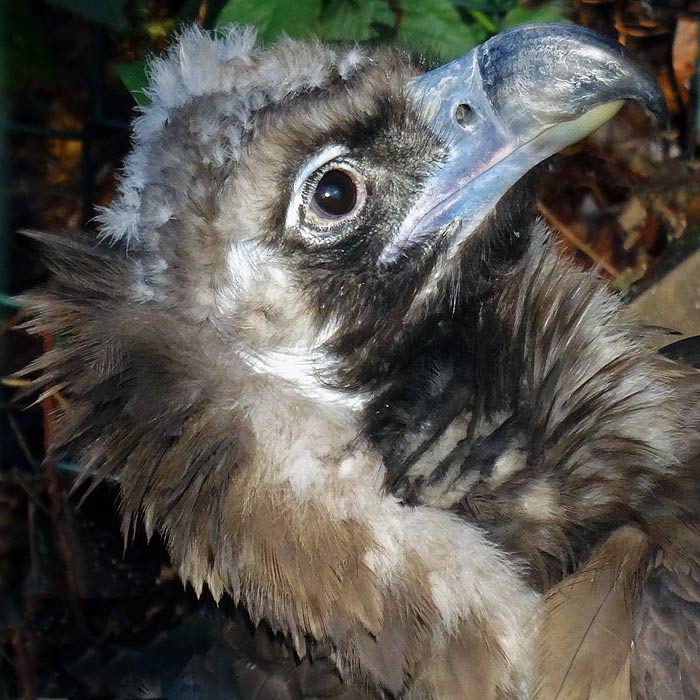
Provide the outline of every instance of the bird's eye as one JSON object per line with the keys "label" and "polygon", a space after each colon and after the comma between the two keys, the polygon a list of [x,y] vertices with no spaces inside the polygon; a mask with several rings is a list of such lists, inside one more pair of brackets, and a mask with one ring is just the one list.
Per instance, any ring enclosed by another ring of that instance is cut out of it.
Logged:
{"label": "bird's eye", "polygon": [[329,216],[344,216],[353,210],[357,201],[357,189],[350,175],[342,170],[334,169],[325,173],[319,182],[313,196],[314,204],[318,210]]}
{"label": "bird's eye", "polygon": [[353,170],[343,167],[335,167],[325,172],[318,181],[311,197],[309,212],[310,223],[325,227],[350,219],[360,210],[364,202],[365,195],[364,184],[360,175]]}
{"label": "bird's eye", "polygon": [[299,233],[310,241],[327,243],[332,240],[347,233],[346,224],[354,220],[362,211],[367,199],[367,182],[363,174],[347,156],[347,147],[336,144],[331,144],[314,155],[299,170],[294,181],[285,220],[285,228],[298,228]]}

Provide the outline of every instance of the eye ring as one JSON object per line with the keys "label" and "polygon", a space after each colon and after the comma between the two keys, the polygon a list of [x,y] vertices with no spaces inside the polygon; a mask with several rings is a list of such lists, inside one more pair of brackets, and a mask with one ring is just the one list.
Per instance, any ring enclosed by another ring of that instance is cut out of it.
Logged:
{"label": "eye ring", "polygon": [[352,219],[362,210],[366,200],[366,189],[364,178],[353,168],[344,163],[334,165],[324,170],[319,177],[314,179],[307,205],[307,223],[317,228],[327,229]]}

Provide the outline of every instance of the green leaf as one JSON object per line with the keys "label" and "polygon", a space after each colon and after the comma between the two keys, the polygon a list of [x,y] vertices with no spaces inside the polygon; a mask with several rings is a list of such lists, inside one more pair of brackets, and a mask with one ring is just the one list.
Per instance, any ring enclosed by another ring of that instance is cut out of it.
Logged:
{"label": "green leaf", "polygon": [[315,34],[323,40],[336,41],[369,41],[377,38],[376,25],[384,25],[390,27],[394,24],[395,18],[386,0],[331,0],[323,9],[321,16],[314,29]]}
{"label": "green leaf", "polygon": [[49,0],[49,4],[66,10],[88,21],[103,25],[117,31],[123,31],[129,28],[129,24],[124,13],[125,0]]}
{"label": "green leaf", "polygon": [[424,49],[435,53],[441,58],[447,60],[463,55],[486,37],[482,28],[477,25],[468,25],[463,22],[458,12],[448,0],[403,0],[401,5],[403,12],[397,38],[398,42],[412,49]]}
{"label": "green leaf", "polygon": [[537,8],[529,8],[521,6],[517,6],[507,13],[501,24],[501,30],[507,29],[512,27],[531,22],[562,22],[569,21],[562,9],[555,4],[541,6]]}
{"label": "green leaf", "polygon": [[154,43],[165,39],[170,33],[176,25],[176,20],[173,18],[164,19],[144,22],[143,27],[149,37]]}
{"label": "green leaf", "polygon": [[217,20],[217,25],[235,22],[241,24],[255,26],[261,39],[265,42],[271,42],[275,40],[282,34],[300,38],[309,36],[321,13],[321,0],[230,0],[222,9]]}
{"label": "green leaf", "polygon": [[146,71],[146,60],[134,63],[117,63],[113,64],[115,70],[125,86],[129,91],[138,105],[146,105],[150,102],[144,91],[148,83]]}
{"label": "green leaf", "polygon": [[492,35],[498,32],[498,27],[495,21],[481,10],[473,9],[469,11],[475,22],[483,27],[485,31]]}
{"label": "green leaf", "polygon": [[502,16],[508,11],[517,5],[517,0],[453,0],[453,4],[457,7],[462,8],[469,12],[478,11],[486,15],[490,18],[494,20]]}

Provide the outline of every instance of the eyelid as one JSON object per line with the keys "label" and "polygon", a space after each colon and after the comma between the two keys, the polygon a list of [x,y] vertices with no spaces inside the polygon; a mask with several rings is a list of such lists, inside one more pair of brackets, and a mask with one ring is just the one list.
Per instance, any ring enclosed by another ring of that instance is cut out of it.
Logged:
{"label": "eyelid", "polygon": [[293,183],[292,194],[288,207],[285,222],[285,227],[290,228],[298,225],[299,221],[299,212],[303,203],[305,186],[312,174],[329,162],[348,153],[348,147],[338,144],[330,144],[307,160],[298,173]]}

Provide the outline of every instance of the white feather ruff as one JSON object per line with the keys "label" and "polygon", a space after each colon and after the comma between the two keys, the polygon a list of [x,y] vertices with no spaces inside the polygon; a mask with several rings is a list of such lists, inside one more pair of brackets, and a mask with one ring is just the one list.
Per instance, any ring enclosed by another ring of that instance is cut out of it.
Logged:
{"label": "white feather ruff", "polygon": [[[186,206],[186,194],[181,192],[185,178],[176,183],[166,181],[167,161],[180,163],[185,177],[189,169],[195,177],[196,165],[227,169],[238,160],[258,111],[293,94],[321,87],[333,78],[348,79],[366,60],[365,53],[357,47],[341,50],[314,42],[304,43],[285,38],[272,47],[264,49],[256,45],[255,29],[233,25],[212,34],[194,25],[182,31],[165,55],[152,60],[149,67],[149,84],[146,92],[151,104],[141,107],[132,127],[132,149],[125,161],[117,195],[111,205],[102,209],[97,218],[101,236],[113,240],[124,240],[132,247],[142,243]],[[178,142],[178,133],[167,134],[169,123],[186,109],[188,122],[187,144]],[[191,162],[193,148],[199,162]]]}

